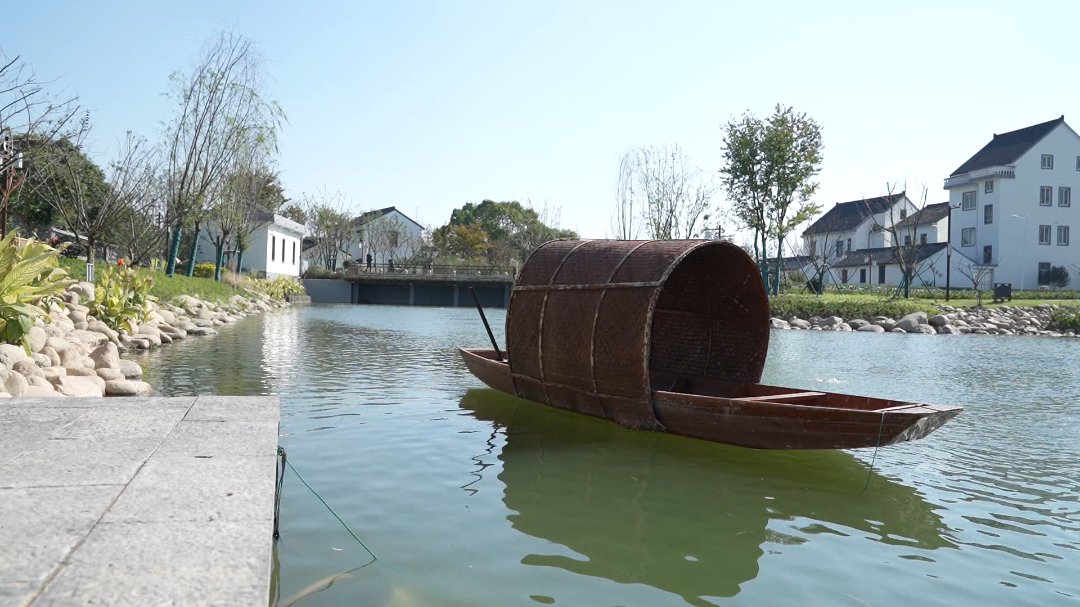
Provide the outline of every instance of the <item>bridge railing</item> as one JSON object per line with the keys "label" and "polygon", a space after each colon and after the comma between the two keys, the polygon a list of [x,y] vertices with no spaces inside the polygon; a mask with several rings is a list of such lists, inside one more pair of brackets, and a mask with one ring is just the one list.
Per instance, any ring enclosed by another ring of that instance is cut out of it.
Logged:
{"label": "bridge railing", "polygon": [[516,275],[516,268],[509,266],[462,266],[431,264],[409,264],[387,263],[368,266],[364,264],[350,265],[345,271],[346,277],[376,279],[382,278],[397,279],[415,277],[434,279],[459,279],[466,280],[471,279],[504,280],[513,281]]}

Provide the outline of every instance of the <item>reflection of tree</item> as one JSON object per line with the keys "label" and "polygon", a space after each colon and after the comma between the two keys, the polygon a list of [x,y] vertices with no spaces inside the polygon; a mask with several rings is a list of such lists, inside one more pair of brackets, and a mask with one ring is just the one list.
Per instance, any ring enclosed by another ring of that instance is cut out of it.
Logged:
{"label": "reflection of tree", "polygon": [[779,541],[768,529],[770,521],[808,519],[814,527],[842,527],[861,531],[878,541],[934,549],[951,545],[942,536],[943,522],[914,490],[867,471],[866,466],[844,452],[781,452],[755,451],[658,434],[621,429],[612,424],[507,397],[491,390],[470,390],[460,405],[479,418],[505,427],[506,442],[501,452],[505,507],[515,512],[508,517],[515,530],[563,545],[583,556],[575,559],[558,553],[526,555],[523,564],[558,568],[625,584],[646,584],[680,596],[691,605],[707,605],[709,596],[735,596],[743,583],[756,578],[765,543]]}

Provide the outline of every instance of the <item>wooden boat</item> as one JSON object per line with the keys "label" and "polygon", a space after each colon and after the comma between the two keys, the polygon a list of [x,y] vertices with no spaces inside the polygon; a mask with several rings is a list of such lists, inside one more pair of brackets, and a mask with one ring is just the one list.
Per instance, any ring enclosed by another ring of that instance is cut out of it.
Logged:
{"label": "wooden boat", "polygon": [[528,259],[513,290],[506,319],[507,357],[488,349],[460,349],[467,368],[492,389],[549,405],[614,421],[626,427],[662,431],[689,437],[762,449],[839,449],[883,446],[925,437],[960,412],[959,408],[779,387],[759,383],[769,343],[768,300],[753,260],[737,246],[719,241],[585,241],[559,240],[543,244]]}

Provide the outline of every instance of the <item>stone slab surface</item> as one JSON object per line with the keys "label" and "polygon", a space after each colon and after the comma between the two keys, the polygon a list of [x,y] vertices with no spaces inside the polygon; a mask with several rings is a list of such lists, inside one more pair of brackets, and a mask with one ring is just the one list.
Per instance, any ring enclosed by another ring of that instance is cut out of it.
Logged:
{"label": "stone slab surface", "polygon": [[277,397],[202,397],[171,398],[79,399],[13,399],[0,402],[0,576],[0,605],[268,605],[270,587],[274,488],[279,414]]}

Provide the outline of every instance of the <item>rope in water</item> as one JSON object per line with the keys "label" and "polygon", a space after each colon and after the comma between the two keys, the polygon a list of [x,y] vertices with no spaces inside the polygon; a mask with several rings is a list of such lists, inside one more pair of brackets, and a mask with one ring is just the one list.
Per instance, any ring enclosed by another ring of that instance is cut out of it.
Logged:
{"label": "rope in water", "polygon": [[[379,559],[366,544],[332,508],[318,492],[308,483],[294,466],[287,459],[287,455],[284,448],[279,446],[278,452],[284,465],[288,467],[308,490],[320,501],[330,514],[334,517],[356,542],[360,544],[371,557],[371,561],[363,566],[373,563]],[[278,509],[280,502],[280,489],[276,500]],[[278,537],[275,522],[275,538]],[[285,473],[282,470],[282,481]]]}

